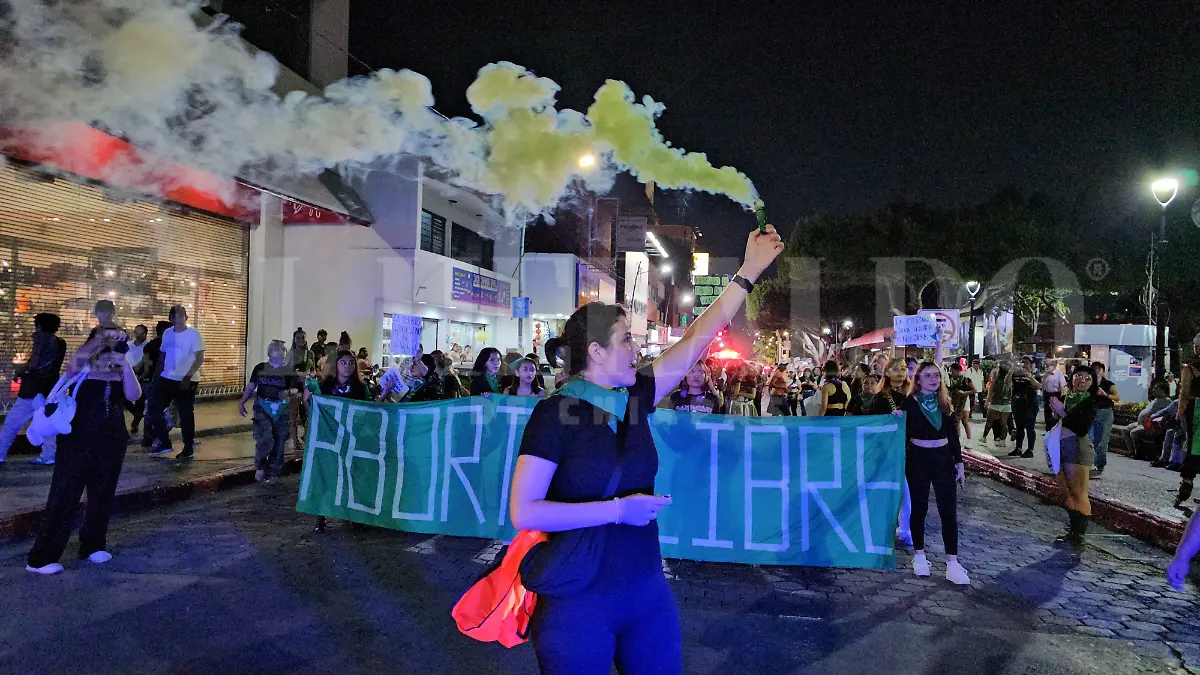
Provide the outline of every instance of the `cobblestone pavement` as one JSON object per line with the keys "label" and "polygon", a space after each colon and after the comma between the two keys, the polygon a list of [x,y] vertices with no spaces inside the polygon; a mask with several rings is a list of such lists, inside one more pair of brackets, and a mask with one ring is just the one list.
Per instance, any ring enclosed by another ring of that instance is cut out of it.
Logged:
{"label": "cobblestone pavement", "polygon": [[[9,673],[360,673],[536,673],[529,646],[509,650],[473,642],[457,633],[447,614],[452,603],[499,547],[495,542],[374,530],[333,522],[325,534],[312,533],[313,518],[294,513],[296,477],[271,485],[258,484],[115,520],[109,539],[116,558],[104,567],[66,560],[67,571],[55,577],[35,577],[21,569],[29,541],[0,546],[0,580],[5,606],[0,615],[0,672]],[[975,583],[967,589],[944,580],[939,534],[934,526],[929,545],[936,576],[918,580],[908,571],[909,555],[898,554],[896,571],[761,567],[668,561],[666,567],[680,606],[688,673],[1155,673],[1200,668],[1200,595],[1194,587],[1176,593],[1161,579],[1167,556],[1126,537],[1095,533],[1092,547],[1078,559],[1048,543],[1063,528],[1063,512],[989,480],[970,481],[961,498],[962,558]]]}

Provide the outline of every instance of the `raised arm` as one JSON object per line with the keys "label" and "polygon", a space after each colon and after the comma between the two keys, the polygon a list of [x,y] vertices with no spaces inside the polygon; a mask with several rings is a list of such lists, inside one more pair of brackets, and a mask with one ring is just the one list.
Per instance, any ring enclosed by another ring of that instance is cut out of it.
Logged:
{"label": "raised arm", "polygon": [[[723,291],[714,303],[704,310],[694,323],[689,327],[680,341],[666,350],[653,364],[656,385],[655,404],[667,396],[682,379],[712,341],[718,331],[726,327],[744,302],[748,294],[747,290],[737,283],[731,283]],[[752,283],[756,282],[761,274],[775,259],[783,249],[783,242],[772,226],[768,225],[764,233],[754,229],[749,236],[743,263],[737,274]]]}

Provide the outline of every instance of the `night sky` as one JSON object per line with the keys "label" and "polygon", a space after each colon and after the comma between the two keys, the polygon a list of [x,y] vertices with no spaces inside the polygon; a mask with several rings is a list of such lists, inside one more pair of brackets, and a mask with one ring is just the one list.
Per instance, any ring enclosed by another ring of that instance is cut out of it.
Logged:
{"label": "night sky", "polygon": [[[901,198],[942,207],[984,200],[1002,186],[1013,185],[1113,217],[1148,207],[1147,179],[1160,167],[1200,167],[1200,12],[1193,2],[1073,3],[1071,8],[1043,10],[1058,3],[946,3],[943,9],[880,9],[877,3],[768,3],[688,2],[559,4],[520,1],[455,3],[409,0],[397,3],[352,1],[351,53],[373,67],[411,68],[431,78],[439,110],[449,116],[469,114],[464,93],[480,66],[498,60],[511,60],[561,84],[560,106],[584,110],[604,79],[620,79],[668,106],[658,125],[668,139],[684,149],[706,152],[715,165],[732,164],[755,180],[773,222],[786,226],[804,214],[819,211],[866,212]],[[724,200],[694,197],[689,213],[714,255],[737,255],[752,219]],[[740,13],[729,8],[742,5],[756,8]]]}

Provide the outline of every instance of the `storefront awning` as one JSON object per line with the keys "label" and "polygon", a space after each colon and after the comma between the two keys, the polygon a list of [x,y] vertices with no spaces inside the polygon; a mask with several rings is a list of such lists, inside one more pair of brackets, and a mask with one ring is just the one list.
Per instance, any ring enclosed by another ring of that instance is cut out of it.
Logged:
{"label": "storefront awning", "polygon": [[278,175],[247,168],[237,180],[242,183],[283,199],[282,223],[286,225],[297,224],[345,224],[350,223],[369,225],[373,223],[373,217],[361,198],[335,171],[327,170],[316,176],[299,174]]}
{"label": "storefront awning", "polygon": [[888,327],[870,332],[854,339],[846,341],[843,345],[843,349],[856,348],[866,348],[877,347],[885,344],[894,337],[894,328]]}
{"label": "storefront awning", "polygon": [[231,179],[173,161],[135,147],[126,141],[81,122],[61,122],[48,124],[0,129],[0,151],[14,159],[50,167],[57,171],[150,195],[212,213],[248,222],[259,221],[260,192],[270,192],[292,203],[291,215],[285,207],[285,223],[329,222],[369,224],[374,221],[362,200],[334,171],[326,171],[318,176],[280,176],[250,169],[237,179]]}

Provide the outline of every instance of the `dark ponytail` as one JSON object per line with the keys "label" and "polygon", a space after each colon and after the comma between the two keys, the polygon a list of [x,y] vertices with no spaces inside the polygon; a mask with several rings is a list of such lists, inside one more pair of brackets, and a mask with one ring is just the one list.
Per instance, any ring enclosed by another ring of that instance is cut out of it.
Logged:
{"label": "dark ponytail", "polygon": [[352,344],[350,337],[346,331],[341,331],[339,339],[339,347],[344,348],[349,348]]}
{"label": "dark ponytail", "polygon": [[547,341],[545,348],[548,363],[553,367],[559,367],[558,355],[561,351],[567,376],[572,377],[580,374],[587,368],[589,347],[593,342],[607,347],[611,346],[611,331],[619,318],[626,316],[626,310],[618,305],[609,305],[598,302],[592,302],[577,309],[567,321],[561,335]]}

